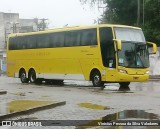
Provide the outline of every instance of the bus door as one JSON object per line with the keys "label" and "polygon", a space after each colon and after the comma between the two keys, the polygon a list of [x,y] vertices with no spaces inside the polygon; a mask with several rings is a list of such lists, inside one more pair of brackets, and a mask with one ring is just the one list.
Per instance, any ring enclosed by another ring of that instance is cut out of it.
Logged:
{"label": "bus door", "polygon": [[106,67],[106,78],[107,80],[105,81],[109,80],[113,80],[115,75],[116,67],[116,54],[114,44],[113,37],[112,28],[110,27],[104,27],[100,28],[100,45],[102,58],[103,66]]}

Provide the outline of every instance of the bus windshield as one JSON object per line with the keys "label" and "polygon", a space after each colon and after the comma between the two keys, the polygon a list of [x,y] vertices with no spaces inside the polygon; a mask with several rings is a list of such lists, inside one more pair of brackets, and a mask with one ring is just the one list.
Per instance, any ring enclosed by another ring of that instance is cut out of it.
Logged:
{"label": "bus windshield", "polygon": [[127,28],[114,28],[115,30],[116,39],[119,39],[123,41],[130,41],[137,42],[141,42],[145,43],[146,42],[145,39],[144,35],[141,29],[137,29]]}
{"label": "bus windshield", "polygon": [[149,55],[148,51],[147,46],[146,44],[139,43],[123,42],[122,45],[122,50],[118,52],[118,60],[119,66],[122,66],[130,68],[144,68],[142,67],[146,68],[149,67]]}
{"label": "bus windshield", "polygon": [[149,54],[147,45],[146,45],[144,36],[142,30],[138,29],[122,28],[115,28],[115,30],[116,38],[122,40],[122,50],[118,52],[118,62],[119,66],[123,66],[129,68],[145,68],[149,67]]}

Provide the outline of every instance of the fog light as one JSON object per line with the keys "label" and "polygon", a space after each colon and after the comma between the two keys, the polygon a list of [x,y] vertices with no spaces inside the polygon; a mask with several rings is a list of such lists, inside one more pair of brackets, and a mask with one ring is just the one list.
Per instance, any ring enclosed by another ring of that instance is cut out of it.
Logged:
{"label": "fog light", "polygon": [[146,70],[145,74],[149,74],[151,72],[147,71]]}
{"label": "fog light", "polygon": [[118,72],[127,74],[127,71],[122,69],[119,69]]}

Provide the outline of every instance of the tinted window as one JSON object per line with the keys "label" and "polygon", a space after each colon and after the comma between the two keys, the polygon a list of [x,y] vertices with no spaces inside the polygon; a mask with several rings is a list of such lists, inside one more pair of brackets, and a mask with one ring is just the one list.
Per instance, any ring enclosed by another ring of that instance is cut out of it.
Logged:
{"label": "tinted window", "polygon": [[112,30],[111,28],[100,28],[100,36],[101,44],[106,44],[107,43],[108,44],[113,43],[113,39]]}
{"label": "tinted window", "polygon": [[26,42],[27,46],[26,48],[29,49],[33,49],[37,47],[36,44],[36,35],[32,35],[34,36],[26,36],[25,39],[27,43]]}
{"label": "tinted window", "polygon": [[114,67],[112,68],[116,67],[115,51],[114,46],[112,31],[112,29],[110,28],[104,27],[106,28],[100,28],[100,40],[101,52],[103,64],[105,67]]}
{"label": "tinted window", "polygon": [[66,32],[65,35],[65,46],[68,46],[66,47],[71,46],[79,46],[80,44],[80,31],[73,31],[69,32]]}
{"label": "tinted window", "polygon": [[10,40],[9,45],[9,50],[14,50],[27,49],[31,49],[36,48],[36,38],[35,40],[34,36],[21,36],[23,37],[18,37],[10,38],[9,42]]}
{"label": "tinted window", "polygon": [[48,48],[61,47],[78,46],[82,46],[97,45],[97,36],[96,29],[88,29],[84,30],[74,31],[62,32],[58,32],[46,34],[41,34],[25,36],[10,38],[9,41],[9,49],[11,50],[26,49],[43,48]]}
{"label": "tinted window", "polygon": [[26,37],[22,37],[17,40],[21,40],[19,42],[20,48],[18,49],[26,49],[27,47],[27,41]]}
{"label": "tinted window", "polygon": [[9,50],[16,50],[16,39],[14,38],[10,38],[9,41]]}
{"label": "tinted window", "polygon": [[10,38],[10,40],[9,49],[12,50],[25,49],[26,47],[26,42],[25,42],[23,37],[16,37],[14,38]]}
{"label": "tinted window", "polygon": [[50,42],[52,47],[64,47],[64,33],[54,33],[50,34]]}
{"label": "tinted window", "polygon": [[26,43],[24,39],[24,37],[16,37],[16,49],[25,49],[26,47]]}
{"label": "tinted window", "polygon": [[88,29],[86,30],[82,30],[81,35],[81,46],[95,45],[97,44],[97,38],[96,29]]}
{"label": "tinted window", "polygon": [[50,42],[49,35],[46,34],[42,35],[44,34],[40,35],[36,35],[37,43],[37,48],[46,48],[50,47]]}

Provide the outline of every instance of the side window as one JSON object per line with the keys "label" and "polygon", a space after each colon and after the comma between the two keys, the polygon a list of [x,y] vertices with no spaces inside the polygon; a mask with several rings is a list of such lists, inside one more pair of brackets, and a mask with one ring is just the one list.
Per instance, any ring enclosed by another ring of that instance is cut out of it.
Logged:
{"label": "side window", "polygon": [[13,37],[15,38],[10,38],[9,41],[9,50],[17,50],[26,49],[26,41],[24,37]]}
{"label": "side window", "polygon": [[81,35],[81,46],[97,45],[97,36],[96,29],[85,29],[87,30],[82,30]]}
{"label": "side window", "polygon": [[56,47],[56,40],[55,42],[56,38],[56,33],[51,33],[50,36],[50,41],[51,47]]}
{"label": "side window", "polygon": [[54,33],[50,34],[50,45],[53,47],[64,47],[64,33],[58,32],[60,33]]}
{"label": "side window", "polygon": [[16,38],[14,37],[15,38],[10,38],[9,41],[9,50],[16,50]]}
{"label": "side window", "polygon": [[66,32],[65,35],[65,46],[67,47],[72,46],[72,41],[71,43],[72,38],[71,40],[72,36],[72,32]]}
{"label": "side window", "polygon": [[70,32],[66,32],[65,35],[65,45],[66,47],[73,46],[79,46],[80,44],[80,31],[72,31]]}
{"label": "side window", "polygon": [[64,47],[64,40],[65,36],[64,38],[64,33],[57,33],[57,47]]}
{"label": "side window", "polygon": [[25,38],[21,37],[17,37],[16,40],[16,50],[24,49],[22,48],[27,46],[24,45],[26,45],[24,40],[23,39]]}
{"label": "side window", "polygon": [[32,49],[36,48],[36,35],[32,35],[34,36],[26,36],[25,39],[27,43],[27,49]]}
{"label": "side window", "polygon": [[50,45],[49,36],[46,34],[41,34],[43,35],[38,35],[36,36],[37,38],[36,37],[37,41],[37,47],[40,48],[48,48]]}
{"label": "side window", "polygon": [[27,47],[27,43],[26,36],[25,38],[24,36],[20,38],[20,39],[21,48],[19,49],[26,49]]}
{"label": "side window", "polygon": [[36,35],[37,47],[38,48],[42,48],[43,47],[43,43],[42,39],[43,39],[40,35]]}
{"label": "side window", "polygon": [[112,28],[111,28],[103,27],[105,28],[100,28],[100,40],[101,52],[103,64],[106,68],[107,67],[115,68],[116,66],[115,50],[114,45],[113,39]]}
{"label": "side window", "polygon": [[44,34],[43,37],[44,35],[44,39],[43,39],[45,46],[44,44],[44,48],[50,48],[51,44],[50,46],[50,39],[48,34]]}

